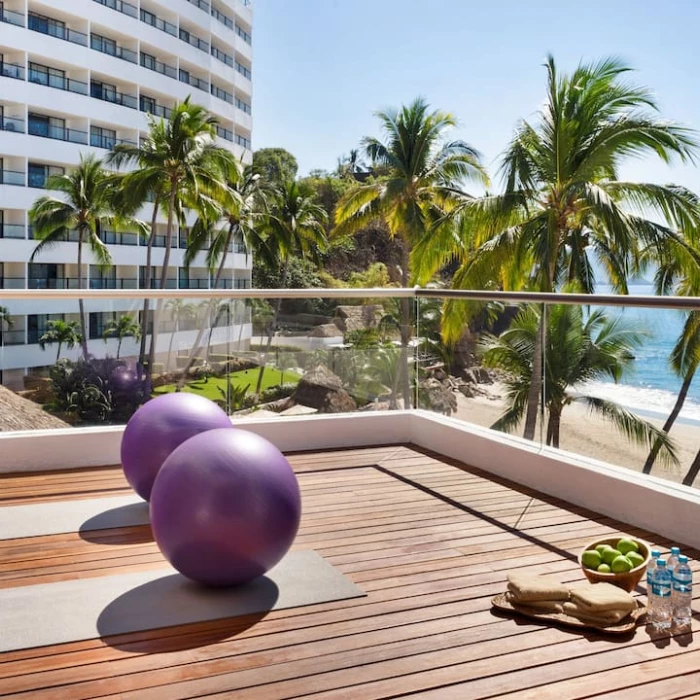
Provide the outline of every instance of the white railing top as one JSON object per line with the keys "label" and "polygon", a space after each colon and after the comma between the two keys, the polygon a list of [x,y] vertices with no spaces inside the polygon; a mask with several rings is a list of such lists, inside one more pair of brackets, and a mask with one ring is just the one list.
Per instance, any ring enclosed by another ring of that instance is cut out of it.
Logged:
{"label": "white railing top", "polygon": [[504,303],[531,303],[634,307],[686,310],[700,310],[700,297],[598,294],[525,292],[521,291],[451,290],[426,288],[390,288],[324,288],[278,289],[156,290],[98,290],[86,289],[54,290],[0,289],[0,302],[16,300],[34,301],[43,300],[98,299],[102,300],[129,299],[141,300],[151,299],[321,299],[429,298],[477,301],[496,301]]}

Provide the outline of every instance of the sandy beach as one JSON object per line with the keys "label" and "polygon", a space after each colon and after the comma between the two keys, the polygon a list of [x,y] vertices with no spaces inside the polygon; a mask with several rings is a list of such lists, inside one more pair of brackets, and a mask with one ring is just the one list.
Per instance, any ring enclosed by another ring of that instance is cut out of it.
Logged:
{"label": "sandy beach", "polygon": [[[611,464],[641,471],[648,453],[648,449],[636,445],[627,440],[611,423],[592,413],[583,405],[574,404],[565,408],[562,417],[560,448],[565,450],[601,460]],[[505,394],[503,385],[496,383],[490,385],[478,385],[487,395],[468,398],[458,394],[458,410],[454,417],[487,427],[493,424],[504,410],[504,402],[501,397]],[[670,433],[675,442],[681,466],[665,466],[658,460],[653,467],[652,475],[677,482],[681,481],[700,447],[700,431],[697,427],[676,422]],[[651,420],[660,428],[664,421]],[[700,476],[693,485],[700,488]]]}

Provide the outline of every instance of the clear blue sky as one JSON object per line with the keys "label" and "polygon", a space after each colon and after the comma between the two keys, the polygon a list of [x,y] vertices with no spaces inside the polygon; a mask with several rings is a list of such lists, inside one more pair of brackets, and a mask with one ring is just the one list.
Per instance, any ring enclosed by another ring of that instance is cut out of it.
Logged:
{"label": "clear blue sky", "polygon": [[[254,148],[281,146],[296,155],[302,175],[315,168],[334,169],[338,156],[357,146],[363,135],[378,133],[374,110],[405,103],[422,94],[435,107],[452,112],[461,123],[455,137],[463,138],[482,152],[492,171],[519,118],[530,118],[544,99],[545,77],[542,61],[550,51],[562,67],[573,67],[579,62],[617,54],[638,70],[632,79],[653,89],[665,116],[700,130],[700,69],[697,42],[700,14],[700,0],[588,0],[582,3],[571,0],[254,0]],[[676,167],[671,171],[655,162],[637,162],[624,176],[663,182],[674,181],[699,190],[700,178],[695,168]]]}

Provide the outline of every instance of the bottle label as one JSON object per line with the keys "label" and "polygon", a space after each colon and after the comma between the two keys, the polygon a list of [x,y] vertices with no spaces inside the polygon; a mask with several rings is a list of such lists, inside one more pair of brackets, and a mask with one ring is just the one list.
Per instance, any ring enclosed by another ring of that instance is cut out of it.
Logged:
{"label": "bottle label", "polygon": [[652,586],[652,591],[653,595],[660,597],[671,597],[671,588],[668,584],[664,584],[654,583]]}

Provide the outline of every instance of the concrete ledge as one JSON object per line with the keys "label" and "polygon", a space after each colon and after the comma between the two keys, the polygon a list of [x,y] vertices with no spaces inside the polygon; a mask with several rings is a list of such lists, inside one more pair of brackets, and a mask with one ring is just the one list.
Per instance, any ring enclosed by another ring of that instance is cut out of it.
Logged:
{"label": "concrete ledge", "polygon": [[[233,424],[257,433],[272,441],[283,451],[315,450],[409,443],[444,455],[552,496],[651,531],[678,542],[700,548],[700,491],[650,476],[563,451],[544,448],[539,444],[421,410],[261,419],[236,419]],[[0,434],[0,473],[31,472],[78,467],[114,465],[119,463],[119,447],[124,427],[107,427]]]}

